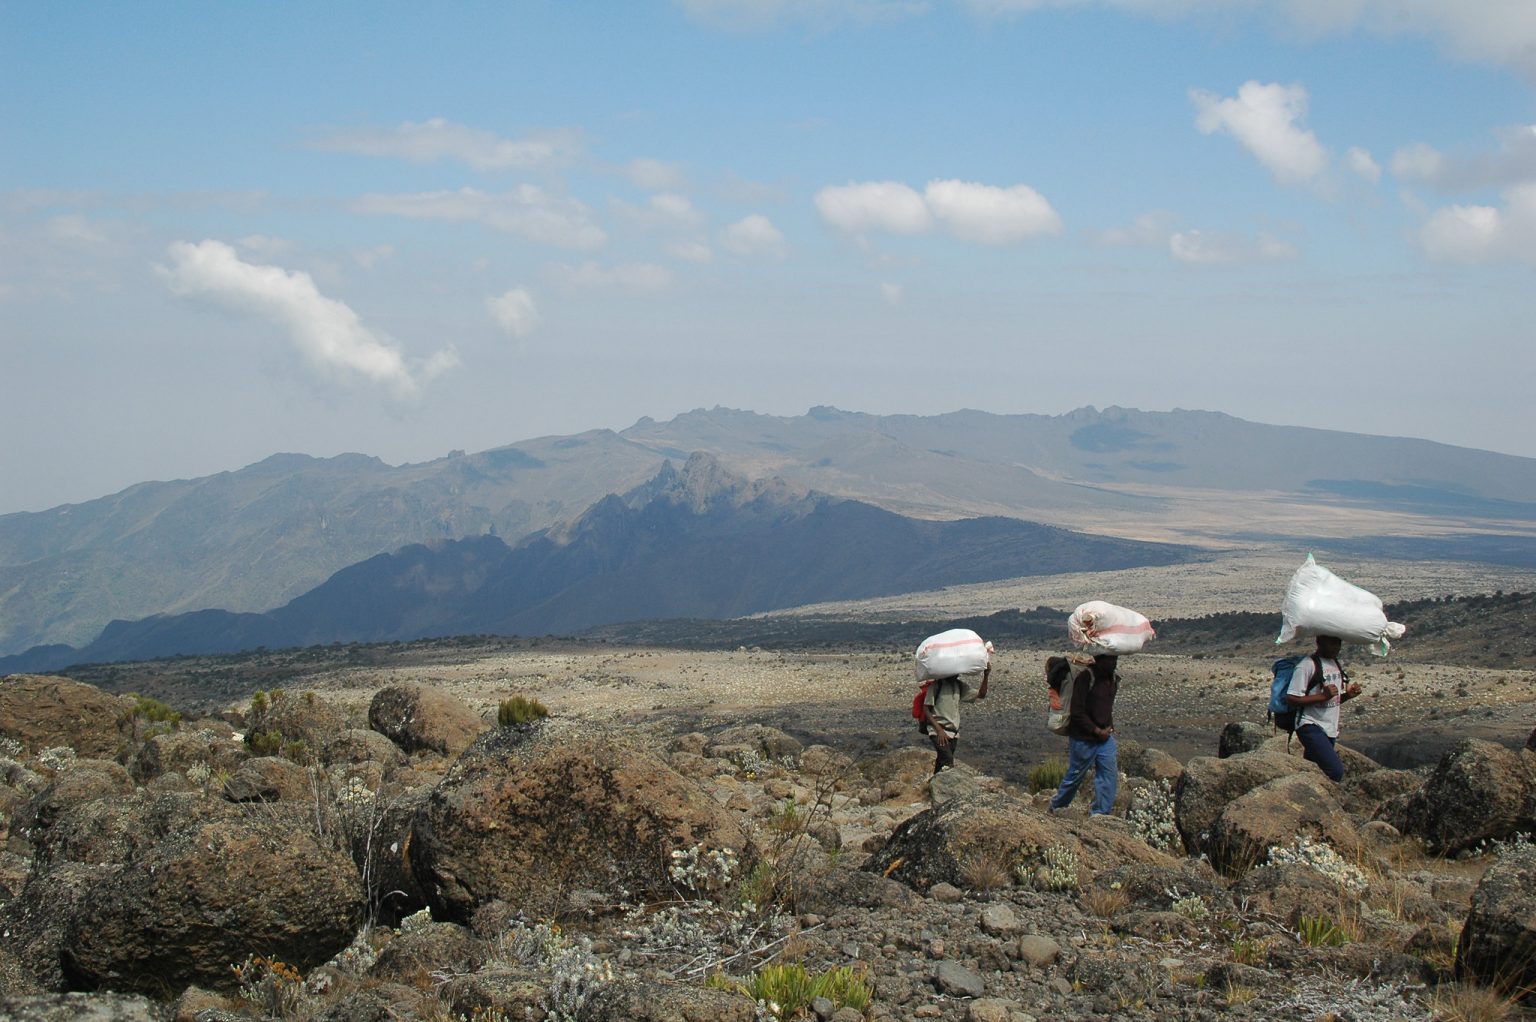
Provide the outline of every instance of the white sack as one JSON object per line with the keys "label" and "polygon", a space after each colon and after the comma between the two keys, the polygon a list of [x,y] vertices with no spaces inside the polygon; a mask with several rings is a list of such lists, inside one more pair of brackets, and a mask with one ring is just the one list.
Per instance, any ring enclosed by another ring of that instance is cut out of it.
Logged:
{"label": "white sack", "polygon": [[925,639],[918,647],[915,656],[915,670],[918,681],[982,672],[989,664],[992,646],[970,629],[951,629]]}
{"label": "white sack", "polygon": [[1315,561],[1310,552],[1306,561],[1295,573],[1288,584],[1282,608],[1283,626],[1275,644],[1284,644],[1296,638],[1323,635],[1335,636],[1345,641],[1367,644],[1375,655],[1385,656],[1390,648],[1390,641],[1400,638],[1406,630],[1404,625],[1387,620],[1381,600],[1373,594],[1342,579]]}
{"label": "white sack", "polygon": [[1139,612],[1102,601],[1089,601],[1076,608],[1068,619],[1069,639],[1090,653],[1122,655],[1135,653],[1141,650],[1146,642],[1156,636],[1149,620]]}

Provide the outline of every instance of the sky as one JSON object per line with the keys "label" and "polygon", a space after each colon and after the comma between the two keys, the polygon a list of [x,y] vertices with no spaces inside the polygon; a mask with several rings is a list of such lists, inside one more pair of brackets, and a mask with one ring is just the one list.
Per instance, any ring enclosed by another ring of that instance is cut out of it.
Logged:
{"label": "sky", "polygon": [[278,452],[371,454],[395,465],[717,406],[796,416],[819,404],[874,414],[1061,413],[1086,405],[1217,410],[1255,421],[1404,436],[1536,457],[1532,312],[1536,312],[1536,7],[1526,0],[602,0],[585,3],[0,3],[0,513],[35,511],[107,495],[135,483],[232,471]]}

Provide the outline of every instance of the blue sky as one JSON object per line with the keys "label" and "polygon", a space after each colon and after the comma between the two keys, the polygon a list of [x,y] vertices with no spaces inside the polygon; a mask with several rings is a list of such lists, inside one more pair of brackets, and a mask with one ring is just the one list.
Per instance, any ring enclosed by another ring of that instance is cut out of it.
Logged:
{"label": "blue sky", "polygon": [[1421,0],[913,0],[641,0],[579,4],[0,4],[0,370],[8,413],[0,458],[0,513],[88,500],[136,482],[230,471],[279,451],[373,454],[395,464],[720,405],[789,416],[823,404],[872,413],[1063,412],[1083,405],[1213,409],[1260,421],[1409,436],[1533,456],[1531,325],[1536,264],[1536,3]]}

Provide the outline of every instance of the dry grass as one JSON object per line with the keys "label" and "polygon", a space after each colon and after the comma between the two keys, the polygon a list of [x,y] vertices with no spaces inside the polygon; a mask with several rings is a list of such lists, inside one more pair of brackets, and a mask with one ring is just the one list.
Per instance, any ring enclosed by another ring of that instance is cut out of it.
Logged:
{"label": "dry grass", "polygon": [[1011,883],[1010,874],[1005,865],[992,855],[973,855],[967,857],[959,866],[959,879],[966,888],[975,891],[985,893],[1007,886]]}
{"label": "dry grass", "polygon": [[1100,918],[1109,919],[1128,907],[1130,898],[1122,889],[1107,887],[1092,887],[1080,893],[1080,900],[1084,908],[1092,914]]}
{"label": "dry grass", "polygon": [[1514,1010],[1514,1004],[1510,997],[1493,988],[1463,983],[1459,983],[1438,989],[1431,1003],[1434,1022],[1500,1022],[1511,1017]]}

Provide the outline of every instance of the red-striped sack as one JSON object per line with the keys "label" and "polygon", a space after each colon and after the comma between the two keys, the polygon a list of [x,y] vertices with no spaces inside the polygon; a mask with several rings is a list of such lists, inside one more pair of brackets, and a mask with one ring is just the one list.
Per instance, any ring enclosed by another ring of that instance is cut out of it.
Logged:
{"label": "red-striped sack", "polygon": [[1149,619],[1138,612],[1102,601],[1089,601],[1077,607],[1068,618],[1068,631],[1070,640],[1090,653],[1122,655],[1139,652],[1147,641],[1156,636]]}

